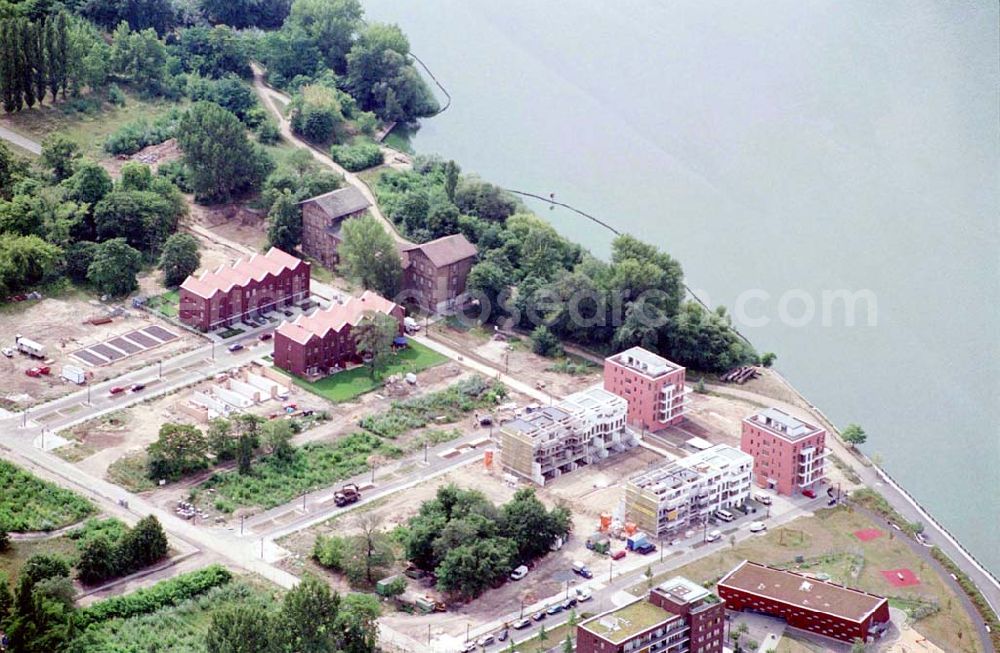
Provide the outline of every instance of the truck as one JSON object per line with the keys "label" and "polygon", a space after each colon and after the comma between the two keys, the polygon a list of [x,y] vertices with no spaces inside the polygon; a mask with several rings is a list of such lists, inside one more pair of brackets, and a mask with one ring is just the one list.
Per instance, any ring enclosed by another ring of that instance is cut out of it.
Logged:
{"label": "truck", "polygon": [[335,504],[339,507],[341,507],[355,503],[361,498],[361,494],[359,488],[356,484],[346,484],[338,491],[334,495]]}
{"label": "truck", "polygon": [[15,334],[15,344],[18,350],[30,356],[37,358],[45,358],[45,346],[37,342],[25,337],[20,334]]}
{"label": "truck", "polygon": [[420,330],[420,325],[414,318],[410,317],[404,317],[404,328],[407,333],[414,333]]}
{"label": "truck", "polygon": [[637,532],[627,538],[626,543],[626,549],[632,551],[638,551],[640,548],[649,543],[646,534],[642,532]]}
{"label": "truck", "polygon": [[60,376],[74,384],[83,385],[86,381],[86,372],[81,368],[70,365],[63,365]]}

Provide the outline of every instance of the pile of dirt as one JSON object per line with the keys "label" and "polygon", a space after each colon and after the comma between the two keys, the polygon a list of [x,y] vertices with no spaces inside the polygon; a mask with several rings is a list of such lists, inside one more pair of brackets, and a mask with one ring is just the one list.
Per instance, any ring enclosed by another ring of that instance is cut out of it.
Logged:
{"label": "pile of dirt", "polygon": [[148,146],[132,155],[124,155],[103,161],[103,165],[108,172],[114,176],[120,175],[122,167],[126,164],[132,162],[137,162],[149,165],[153,172],[156,172],[160,164],[179,160],[183,155],[175,139],[169,139],[163,143]]}

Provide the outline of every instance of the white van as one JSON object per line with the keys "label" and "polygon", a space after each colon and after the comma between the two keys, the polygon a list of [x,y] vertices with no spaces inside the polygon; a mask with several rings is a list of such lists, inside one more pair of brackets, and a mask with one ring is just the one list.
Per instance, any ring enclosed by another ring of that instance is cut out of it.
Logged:
{"label": "white van", "polygon": [[721,530],[711,530],[706,536],[706,542],[713,542],[721,539],[722,535]]}
{"label": "white van", "polygon": [[732,513],[727,510],[723,509],[718,509],[715,513],[716,518],[721,520],[725,522],[729,522],[734,521],[735,517]]}
{"label": "white van", "polygon": [[757,492],[753,497],[757,502],[763,505],[768,506],[772,504],[772,497],[768,494],[761,492]]}

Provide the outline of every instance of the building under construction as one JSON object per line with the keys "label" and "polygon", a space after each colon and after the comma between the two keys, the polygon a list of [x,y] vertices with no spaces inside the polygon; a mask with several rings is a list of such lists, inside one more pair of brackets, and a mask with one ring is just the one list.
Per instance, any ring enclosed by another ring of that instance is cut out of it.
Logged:
{"label": "building under construction", "polygon": [[691,526],[702,526],[714,511],[744,504],[750,495],[753,458],[740,450],[720,444],[682,459],[661,462],[629,480],[626,485],[625,496],[627,519],[637,525],[640,530],[666,538],[671,538]]}
{"label": "building under construction", "polygon": [[625,400],[600,388],[592,388],[569,396],[556,405],[537,409],[501,425],[500,462],[506,471],[531,480],[541,485],[581,466],[597,462],[613,454],[636,446],[637,440],[626,427],[627,404]]}

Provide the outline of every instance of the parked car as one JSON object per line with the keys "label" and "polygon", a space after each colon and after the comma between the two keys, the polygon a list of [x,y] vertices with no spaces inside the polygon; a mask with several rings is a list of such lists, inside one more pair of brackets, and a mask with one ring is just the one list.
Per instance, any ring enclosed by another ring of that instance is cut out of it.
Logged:
{"label": "parked car", "polygon": [[491,645],[495,642],[495,638],[493,634],[488,634],[481,637],[476,641],[476,645],[480,647],[485,647]]}
{"label": "parked car", "polygon": [[768,506],[772,504],[772,497],[769,495],[762,492],[757,492],[753,497],[757,502],[763,505],[768,505]]}
{"label": "parked car", "polygon": [[627,553],[625,549],[621,549],[616,551],[611,554],[611,560],[619,560],[625,557]]}
{"label": "parked car", "polygon": [[529,627],[530,623],[529,619],[522,618],[512,624],[512,627],[516,630],[520,630]]}
{"label": "parked car", "polygon": [[555,615],[559,613],[565,608],[560,604],[555,604],[548,607],[545,612],[550,615]]}
{"label": "parked car", "polygon": [[584,602],[589,600],[592,598],[592,594],[590,590],[586,588],[577,588],[576,590],[577,598],[579,602]]}
{"label": "parked car", "polygon": [[560,605],[563,610],[568,610],[576,606],[577,602],[577,598],[571,597],[563,601]]}
{"label": "parked car", "polygon": [[538,622],[543,620],[547,617],[545,611],[539,611],[535,613],[531,617],[534,621]]}
{"label": "parked car", "polygon": [[125,387],[115,386],[111,388],[110,387],[109,393],[112,395],[116,395],[125,392]]}
{"label": "parked car", "polygon": [[30,377],[40,377],[41,375],[40,369],[36,367],[32,367],[25,370],[25,374]]}
{"label": "parked car", "polygon": [[501,642],[506,641],[509,635],[509,630],[505,627],[499,631],[496,635],[496,639]]}
{"label": "parked car", "polygon": [[750,524],[749,527],[750,532],[755,533],[766,531],[767,527],[765,523],[760,521],[755,521]]}
{"label": "parked car", "polygon": [[713,542],[721,539],[722,535],[721,531],[716,529],[709,532],[706,536],[706,542]]}
{"label": "parked car", "polygon": [[803,490],[802,489],[802,494],[807,497],[811,499],[815,499],[817,495],[815,491],[811,488],[807,488]]}
{"label": "parked car", "polygon": [[146,385],[141,383],[137,383],[132,386],[131,389],[132,392],[139,392],[145,389]]}
{"label": "parked car", "polygon": [[467,642],[461,650],[461,653],[471,653],[475,651],[479,647],[473,642]]}
{"label": "parked car", "polygon": [[593,574],[585,564],[579,561],[574,561],[572,567],[573,572],[585,578],[592,578]]}
{"label": "parked car", "polygon": [[232,352],[236,352],[244,349],[244,345],[240,343],[233,343],[227,347],[228,351]]}
{"label": "parked car", "polygon": [[724,522],[731,522],[736,518],[733,514],[727,510],[723,509],[715,510],[714,516],[718,519]]}
{"label": "parked car", "polygon": [[528,571],[528,567],[522,565],[513,570],[510,574],[510,580],[517,581],[523,579],[527,575]]}
{"label": "parked car", "polygon": [[4,356],[8,358],[12,358],[14,356],[14,352],[13,348],[5,347],[0,350]]}
{"label": "parked car", "polygon": [[259,340],[264,341],[266,341],[272,339],[273,335],[271,332],[266,332],[264,333],[263,333],[258,336]]}
{"label": "parked car", "polygon": [[634,549],[638,554],[646,555],[655,551],[657,545],[647,542]]}

